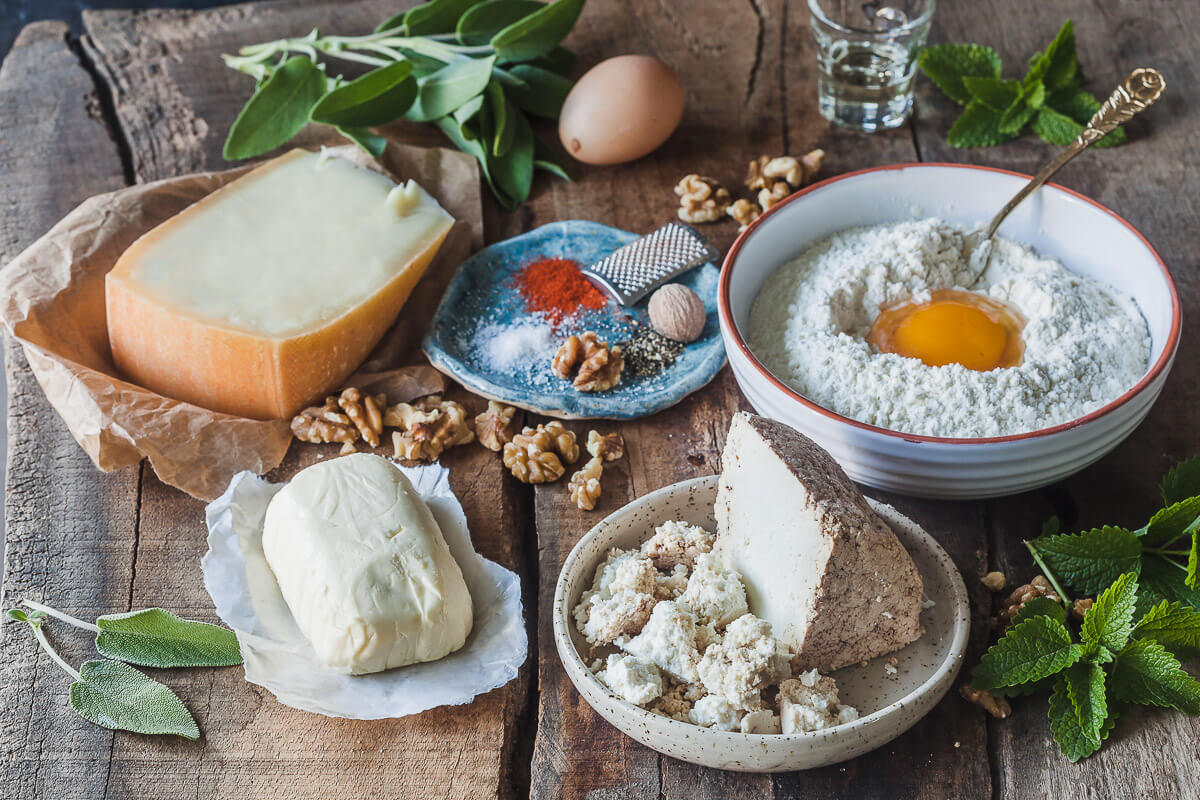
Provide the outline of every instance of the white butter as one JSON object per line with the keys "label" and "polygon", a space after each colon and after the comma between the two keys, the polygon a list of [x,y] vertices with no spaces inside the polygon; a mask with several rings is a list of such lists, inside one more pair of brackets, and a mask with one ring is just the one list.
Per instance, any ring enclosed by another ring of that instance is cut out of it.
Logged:
{"label": "white butter", "polygon": [[295,155],[216,194],[175,220],[170,235],[156,237],[144,247],[130,276],[152,295],[189,315],[260,335],[281,337],[308,330],[357,307],[391,280],[400,269],[442,237],[454,220],[413,180],[401,185],[341,158],[297,151]]}
{"label": "white butter", "polygon": [[432,514],[407,479],[390,461],[370,454],[355,454],[319,463],[303,470],[272,499],[267,511],[262,541],[264,553],[296,622],[324,663],[337,670],[353,674],[376,672],[415,663],[437,660],[462,647],[472,627],[472,601],[459,569]]}

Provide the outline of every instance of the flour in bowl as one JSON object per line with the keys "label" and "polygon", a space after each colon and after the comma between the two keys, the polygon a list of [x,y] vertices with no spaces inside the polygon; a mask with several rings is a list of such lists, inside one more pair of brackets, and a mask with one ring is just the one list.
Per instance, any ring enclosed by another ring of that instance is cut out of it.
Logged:
{"label": "flour in bowl", "polygon": [[977,372],[958,363],[930,366],[917,359],[878,350],[865,339],[881,308],[908,299],[919,301],[942,289],[965,289],[975,278],[965,253],[965,229],[934,218],[844,231],[816,244],[770,275],[752,306],[746,338],[752,351],[776,377],[821,407],[872,425],[917,435],[974,438],[1030,432],[1073,420],[1111,402],[1133,386],[1147,370],[1151,343],[1146,324],[1132,298],[1073,272],[1019,244],[997,238],[988,270],[971,290],[1006,304],[1024,317],[1023,357],[1018,365]]}

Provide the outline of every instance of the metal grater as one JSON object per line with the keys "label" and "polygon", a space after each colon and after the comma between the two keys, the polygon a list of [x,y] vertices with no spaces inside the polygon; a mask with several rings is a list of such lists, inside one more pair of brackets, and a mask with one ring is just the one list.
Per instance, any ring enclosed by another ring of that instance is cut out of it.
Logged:
{"label": "metal grater", "polygon": [[632,305],[656,287],[699,265],[717,260],[719,253],[699,233],[689,226],[676,222],[672,222],[618,249],[606,257],[581,271],[597,282],[623,305]]}

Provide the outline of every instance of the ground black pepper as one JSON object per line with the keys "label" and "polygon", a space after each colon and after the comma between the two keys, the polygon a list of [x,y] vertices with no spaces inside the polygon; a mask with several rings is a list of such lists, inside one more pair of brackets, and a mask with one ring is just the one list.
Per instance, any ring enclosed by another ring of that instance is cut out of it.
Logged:
{"label": "ground black pepper", "polygon": [[647,326],[639,326],[631,339],[620,344],[625,362],[625,369],[634,376],[647,377],[654,375],[672,365],[686,346],[682,343],[666,338]]}

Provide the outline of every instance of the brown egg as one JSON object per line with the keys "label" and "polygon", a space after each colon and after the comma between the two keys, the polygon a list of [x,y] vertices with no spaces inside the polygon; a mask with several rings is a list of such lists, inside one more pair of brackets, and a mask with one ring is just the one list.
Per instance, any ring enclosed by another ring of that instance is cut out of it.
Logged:
{"label": "brown egg", "polygon": [[680,123],[684,104],[684,89],[676,73],[668,66],[650,56],[626,55],[603,60],[582,76],[568,94],[560,114],[559,134],[566,151],[580,162],[601,165],[622,163],[645,156],[663,144]]}

